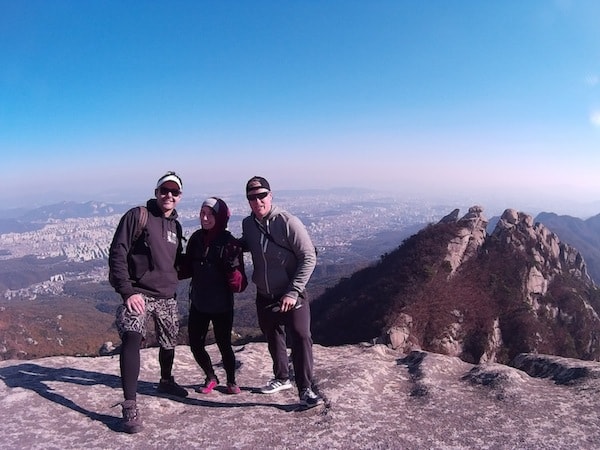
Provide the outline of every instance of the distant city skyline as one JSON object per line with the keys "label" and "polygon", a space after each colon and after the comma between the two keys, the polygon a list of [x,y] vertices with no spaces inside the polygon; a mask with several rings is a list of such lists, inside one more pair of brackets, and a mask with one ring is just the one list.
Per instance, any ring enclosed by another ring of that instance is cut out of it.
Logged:
{"label": "distant city skyline", "polygon": [[592,0],[549,0],[489,2],[432,0],[427,2],[338,0],[321,2],[257,1],[94,2],[25,0],[21,2],[0,0],[0,140],[3,174],[0,186],[14,194],[14,207],[74,200],[130,201],[151,196],[155,181],[165,170],[175,170],[183,177],[185,196],[242,192],[246,180],[255,174],[267,177],[275,190],[312,188],[357,187],[392,191],[402,195],[506,203],[506,207],[525,208],[530,205],[570,215],[578,205],[600,204],[600,27],[600,3]]}

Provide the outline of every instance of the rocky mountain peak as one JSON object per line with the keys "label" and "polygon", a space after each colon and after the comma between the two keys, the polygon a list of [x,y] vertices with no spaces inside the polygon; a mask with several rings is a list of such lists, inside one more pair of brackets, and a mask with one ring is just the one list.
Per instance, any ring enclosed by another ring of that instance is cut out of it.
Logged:
{"label": "rocky mountain peak", "polygon": [[[395,251],[383,257],[377,265],[358,272],[314,301],[315,321],[315,339],[326,344],[351,343],[375,339],[401,351],[426,350],[459,357],[468,362],[508,362],[520,352],[540,352],[583,359],[600,359],[600,293],[588,275],[584,259],[576,249],[560,241],[557,235],[527,214],[511,209],[505,210],[492,232],[487,234],[488,220],[483,216],[483,207],[473,206],[462,218],[456,209],[437,223],[426,227],[408,239]],[[331,327],[331,323],[339,324],[341,328]]]}
{"label": "rocky mountain peak", "polygon": [[492,235],[500,239],[506,239],[506,244],[513,243],[519,250],[530,252],[538,264],[553,274],[557,274],[565,270],[587,282],[591,282],[582,256],[576,249],[560,241],[558,236],[541,223],[534,223],[532,216],[508,208],[501,217]]}
{"label": "rocky mountain peak", "polygon": [[529,255],[534,262],[528,266],[524,279],[524,295],[532,306],[539,307],[536,301],[536,297],[546,295],[550,284],[555,276],[567,273],[575,277],[588,286],[593,283],[587,272],[586,265],[580,253],[574,248],[560,241],[557,235],[540,223],[534,223],[532,216],[507,208],[501,216],[491,237],[507,245],[511,245],[518,251]]}
{"label": "rocky mountain peak", "polygon": [[449,262],[451,267],[451,275],[457,270],[463,262],[476,255],[486,239],[486,228],[488,221],[483,214],[483,208],[479,206],[472,206],[462,218],[458,219],[459,210],[455,209],[452,213],[443,218],[439,223],[449,223],[454,222],[458,225],[455,236],[451,238],[448,244],[448,252],[445,260]]}

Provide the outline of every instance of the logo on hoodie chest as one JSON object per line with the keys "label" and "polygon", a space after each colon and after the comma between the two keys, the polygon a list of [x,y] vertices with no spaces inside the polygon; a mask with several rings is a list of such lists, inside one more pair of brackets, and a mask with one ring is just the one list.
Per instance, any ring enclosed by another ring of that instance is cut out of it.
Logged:
{"label": "logo on hoodie chest", "polygon": [[178,240],[177,239],[177,233],[172,231],[168,231],[167,234],[167,240],[168,242],[173,244],[177,244]]}

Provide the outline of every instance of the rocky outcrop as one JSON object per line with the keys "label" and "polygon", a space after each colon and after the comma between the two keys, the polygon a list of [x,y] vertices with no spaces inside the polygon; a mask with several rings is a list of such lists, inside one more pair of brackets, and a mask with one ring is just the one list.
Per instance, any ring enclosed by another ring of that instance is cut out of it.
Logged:
{"label": "rocky outcrop", "polygon": [[[465,341],[476,339],[482,342],[483,351],[478,356],[477,362],[496,362],[507,342],[503,335],[514,328],[506,324],[509,316],[508,308],[518,308],[519,303],[527,309],[520,313],[522,324],[538,325],[541,331],[537,333],[534,325],[530,331],[534,337],[525,346],[530,352],[551,348],[560,354],[561,350],[549,342],[562,334],[571,339],[579,341],[577,352],[568,355],[596,359],[600,358],[599,334],[600,324],[598,314],[587,297],[587,290],[594,287],[581,254],[575,249],[561,242],[556,234],[547,229],[543,224],[534,223],[531,216],[509,208],[504,212],[490,236],[486,236],[487,221],[483,216],[481,207],[473,206],[465,216],[457,220],[457,232],[449,241],[446,259],[451,265],[451,275],[455,276],[462,269],[471,270],[475,264],[464,265],[470,260],[476,264],[476,259],[499,258],[513,254],[518,268],[520,289],[508,303],[494,305],[497,312],[491,322],[474,334],[464,330],[469,327],[465,323],[465,306],[452,309],[447,316],[452,319],[428,341],[407,337],[404,342],[422,342],[427,349],[453,356],[465,356]],[[557,277],[568,278],[578,287],[571,288],[573,295],[565,302],[561,302],[549,295],[553,283]],[[580,329],[565,327],[563,322],[583,324]],[[439,223],[448,223],[450,217],[457,217],[454,211],[451,216],[447,216]],[[502,279],[502,273],[489,274],[496,280]],[[463,273],[461,278],[468,279],[468,274]],[[404,346],[405,351],[415,348]],[[486,255],[481,254],[484,247]],[[517,346],[524,345],[520,341]]]}
{"label": "rocky outcrop", "polygon": [[99,355],[102,356],[107,356],[111,355],[116,354],[117,349],[114,344],[110,341],[106,341],[101,347],[99,350]]}
{"label": "rocky outcrop", "polygon": [[589,285],[593,283],[587,272],[586,266],[580,253],[575,249],[559,241],[558,236],[539,223],[534,224],[532,216],[508,208],[500,218],[491,237],[505,244],[513,246],[517,250],[530,256],[533,261],[524,279],[524,295],[534,304],[536,296],[547,294],[549,284],[556,275],[567,272]]}
{"label": "rocky outcrop", "polygon": [[[455,209],[437,224],[426,227],[381,261],[377,267],[367,269],[355,277],[340,284],[344,305],[315,302],[316,319],[326,315],[328,323],[342,324],[344,330],[355,330],[354,337],[347,331],[339,332],[328,341],[328,332],[316,325],[316,342],[340,344],[374,340],[404,352],[423,350],[459,357],[469,363],[506,363],[520,353],[529,352],[600,361],[600,293],[589,277],[584,259],[576,249],[560,241],[557,235],[540,223],[535,223],[530,215],[511,209],[505,210],[492,232],[488,234],[486,228],[488,223],[480,206],[473,206],[462,218]],[[381,325],[379,337],[364,334],[374,329],[364,326],[365,318]]]}
{"label": "rocky outcrop", "polygon": [[[174,373],[178,383],[190,392],[187,398],[167,396],[155,392],[160,371],[157,347],[141,349],[138,404],[145,429],[134,437],[121,431],[121,408],[113,406],[123,400],[118,357],[51,357],[27,361],[0,361],[0,409],[2,413],[2,449],[200,449],[309,449],[313,450],[392,449],[590,449],[598,448],[600,384],[597,374],[599,363],[536,355],[524,355],[514,364],[469,364],[455,357],[420,351],[403,354],[384,346],[363,344],[331,347],[314,346],[315,388],[325,400],[325,405],[306,411],[298,411],[297,391],[292,389],[270,396],[258,393],[256,388],[273,374],[267,344],[255,342],[235,348],[240,395],[228,395],[221,384],[209,396],[195,391],[204,378],[188,346],[177,346]],[[215,343],[206,347],[213,361],[220,361],[220,354]],[[219,364],[215,368],[220,378],[223,370]]]}
{"label": "rocky outcrop", "polygon": [[466,261],[477,254],[479,250],[485,241],[486,235],[486,227],[488,223],[487,219],[483,215],[483,208],[478,206],[471,207],[466,215],[459,219],[458,218],[459,209],[454,210],[450,215],[443,218],[439,223],[450,223],[455,218],[458,225],[455,235],[448,243],[448,252],[445,259],[450,263],[452,274]]}

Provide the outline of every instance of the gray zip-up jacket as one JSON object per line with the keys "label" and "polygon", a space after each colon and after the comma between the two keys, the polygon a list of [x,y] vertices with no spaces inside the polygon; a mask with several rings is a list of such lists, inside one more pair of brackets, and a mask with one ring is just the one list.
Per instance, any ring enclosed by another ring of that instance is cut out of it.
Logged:
{"label": "gray zip-up jacket", "polygon": [[303,293],[316,265],[316,255],[315,248],[303,223],[295,216],[277,206],[273,205],[268,215],[259,221],[253,213],[242,221],[242,244],[245,250],[250,251],[253,262],[253,270],[252,280],[255,284],[259,294],[273,298],[279,298],[285,295],[298,299],[299,294]]}

